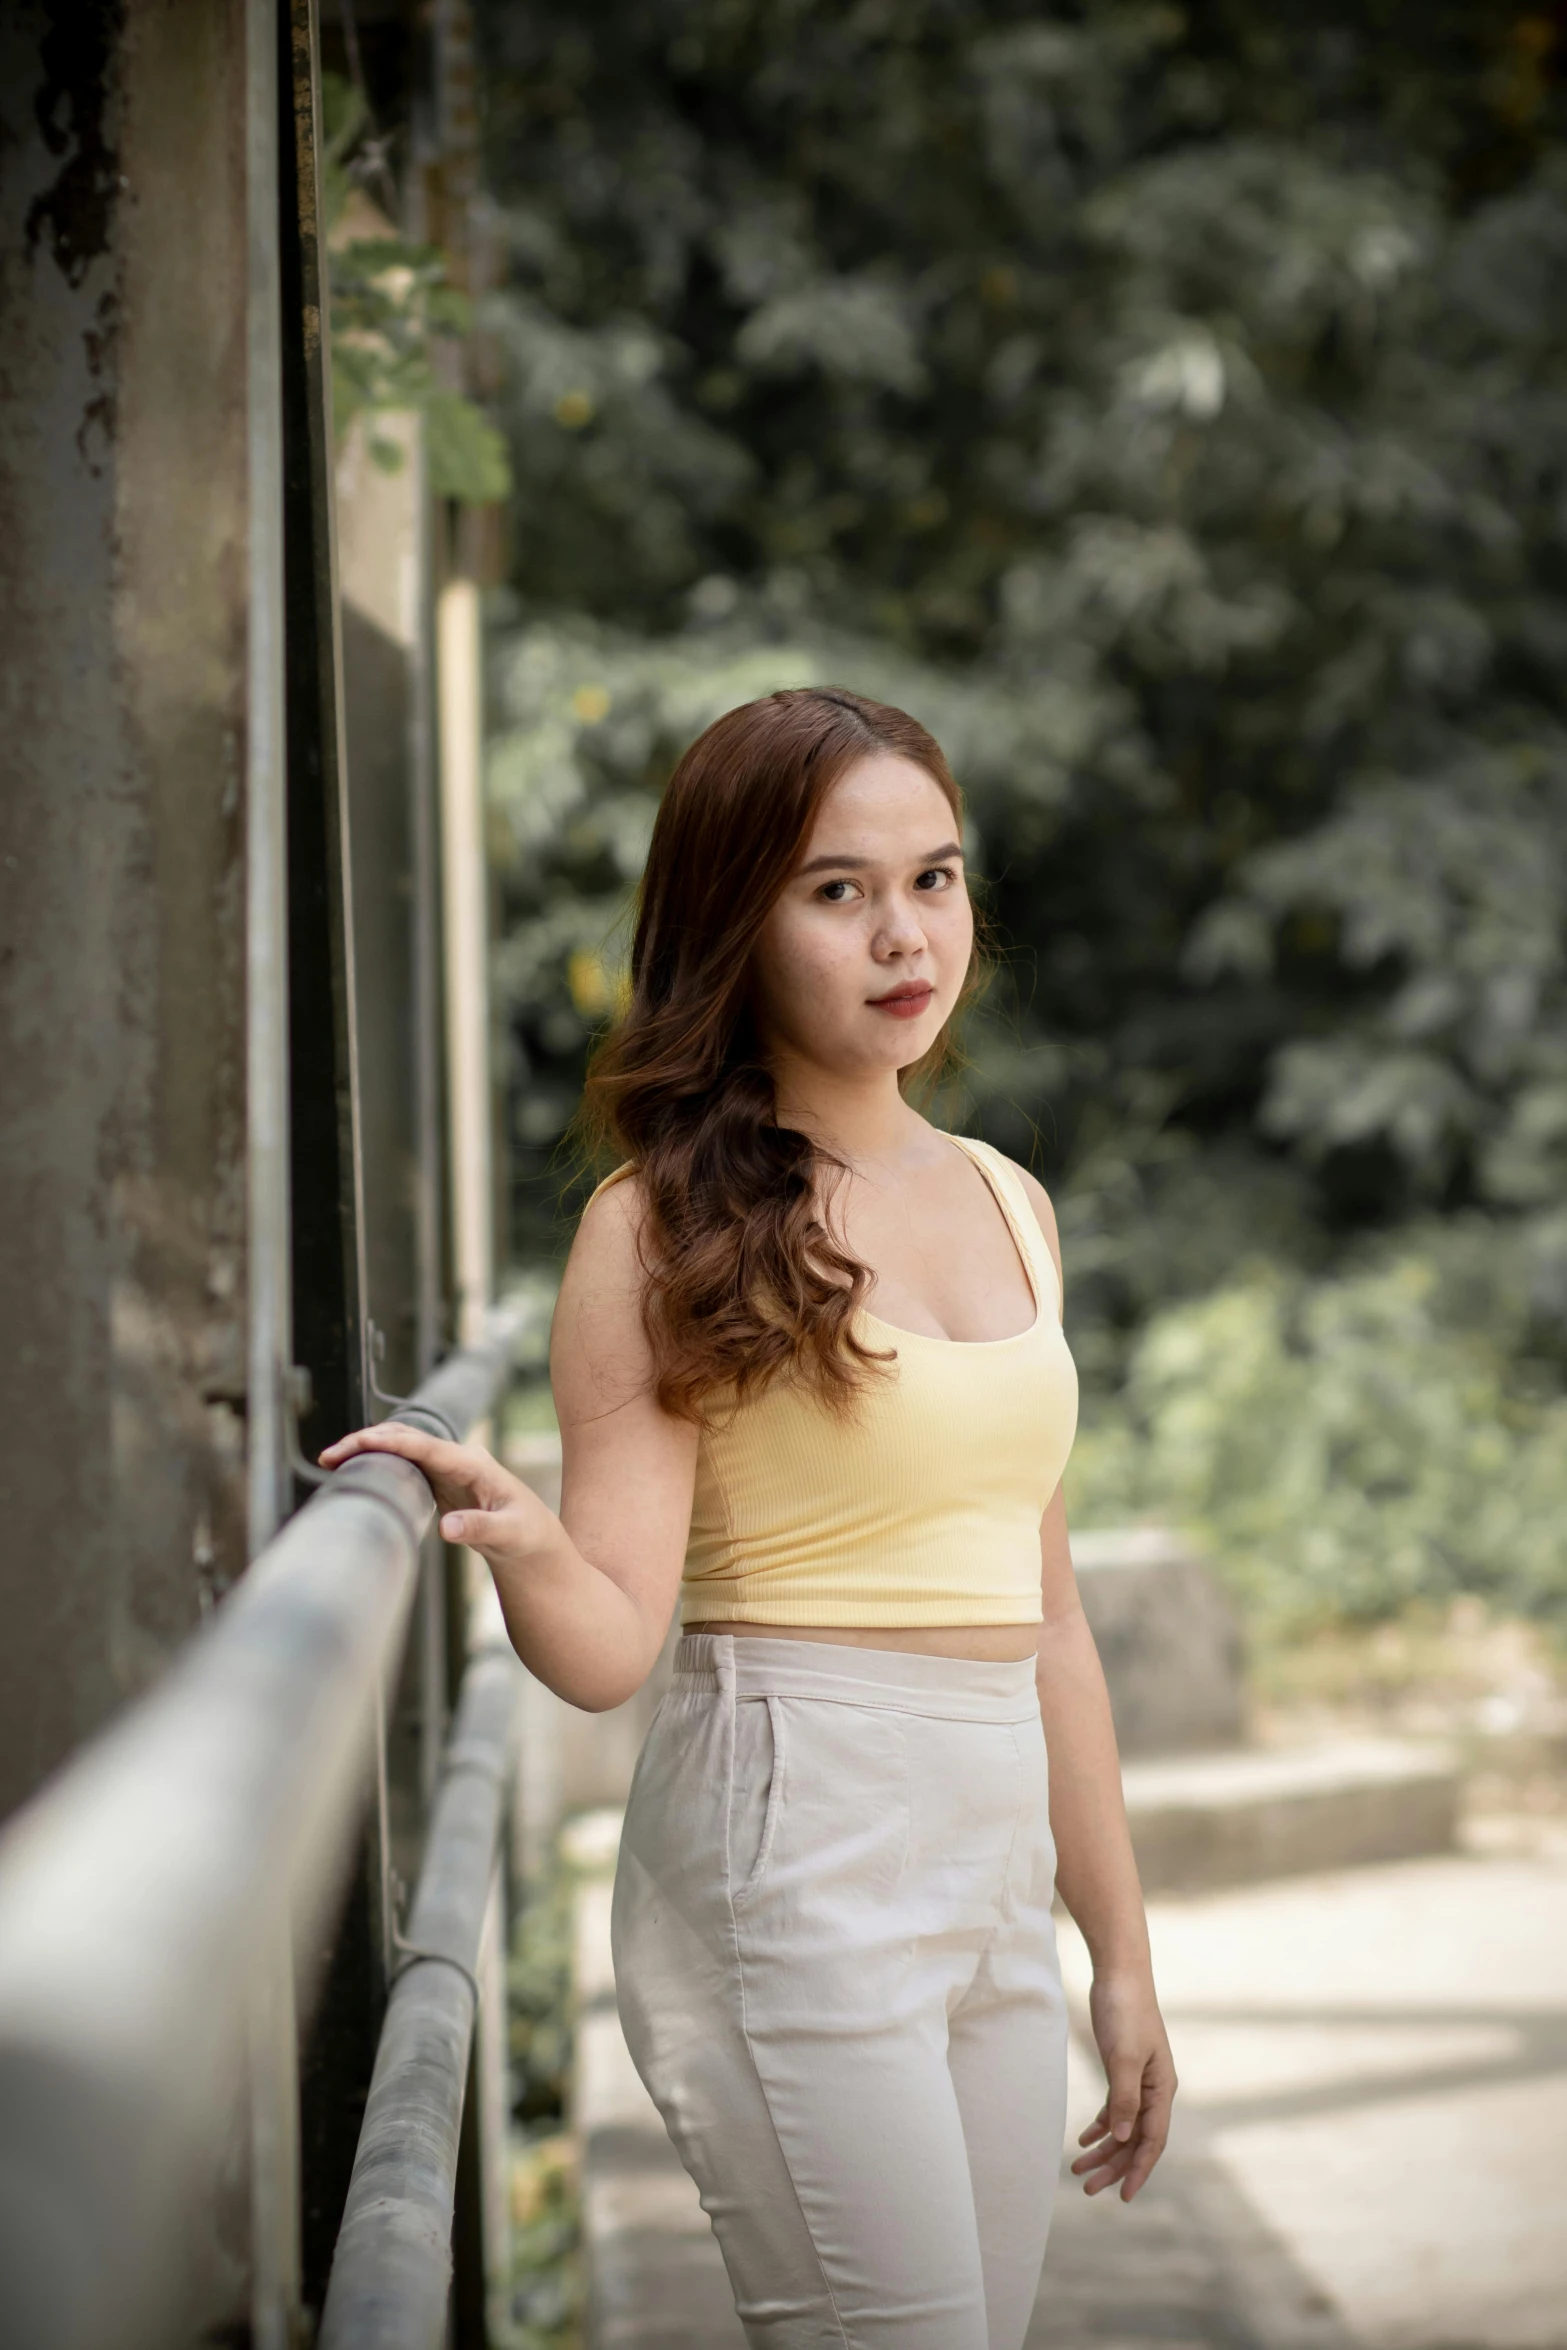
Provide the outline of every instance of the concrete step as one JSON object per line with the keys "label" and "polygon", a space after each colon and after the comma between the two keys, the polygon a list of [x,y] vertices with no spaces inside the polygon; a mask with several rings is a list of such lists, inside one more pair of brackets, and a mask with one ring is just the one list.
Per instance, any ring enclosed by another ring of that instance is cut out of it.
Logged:
{"label": "concrete step", "polygon": [[1363,1739],[1300,1749],[1247,1749],[1124,1764],[1122,1785],[1145,1892],[1190,1892],[1322,1870],[1440,1854],[1455,1849],[1461,1784],[1459,1759],[1446,1747],[1393,1739]]}

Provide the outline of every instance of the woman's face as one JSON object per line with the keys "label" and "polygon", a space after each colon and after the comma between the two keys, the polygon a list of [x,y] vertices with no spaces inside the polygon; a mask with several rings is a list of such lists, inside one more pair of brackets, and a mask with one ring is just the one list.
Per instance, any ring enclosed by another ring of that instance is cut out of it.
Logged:
{"label": "woman's face", "polygon": [[767,918],[753,954],[754,1001],[764,1046],[840,1076],[897,1071],[921,1059],[952,1012],[966,975],[973,943],[973,917],[964,877],[957,821],[942,789],[922,767],[893,752],[875,752],[848,767],[826,797],[794,872]]}

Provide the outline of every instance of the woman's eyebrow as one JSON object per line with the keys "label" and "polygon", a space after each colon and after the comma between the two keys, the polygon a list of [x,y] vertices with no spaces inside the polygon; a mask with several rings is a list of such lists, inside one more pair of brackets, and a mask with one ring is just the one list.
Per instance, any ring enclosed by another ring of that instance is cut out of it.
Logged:
{"label": "woman's eyebrow", "polygon": [[[841,871],[861,871],[876,860],[857,856],[826,853],[810,859],[796,870],[801,877],[829,869]],[[924,855],[919,861],[922,866],[936,863],[955,856],[961,856],[961,843],[950,841]]]}

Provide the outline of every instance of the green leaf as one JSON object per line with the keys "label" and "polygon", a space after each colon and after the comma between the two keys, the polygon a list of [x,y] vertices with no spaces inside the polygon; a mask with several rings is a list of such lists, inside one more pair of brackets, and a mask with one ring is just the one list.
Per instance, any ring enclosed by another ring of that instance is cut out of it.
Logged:
{"label": "green leaf", "polygon": [[429,475],[435,494],[473,505],[495,503],[509,495],[512,476],[509,456],[503,435],[474,402],[458,394],[437,390],[428,395],[423,405]]}

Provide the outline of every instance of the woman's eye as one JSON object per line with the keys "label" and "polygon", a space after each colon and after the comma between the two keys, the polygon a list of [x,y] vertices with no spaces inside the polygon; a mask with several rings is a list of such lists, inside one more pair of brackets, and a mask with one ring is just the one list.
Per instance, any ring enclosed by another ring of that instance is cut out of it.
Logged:
{"label": "woman's eye", "polygon": [[822,886],[819,895],[826,901],[832,903],[843,903],[855,885],[848,880],[839,878],[828,882]]}
{"label": "woman's eye", "polygon": [[951,885],[955,878],[952,869],[943,867],[929,868],[916,878],[915,888],[927,891],[941,890]]}

